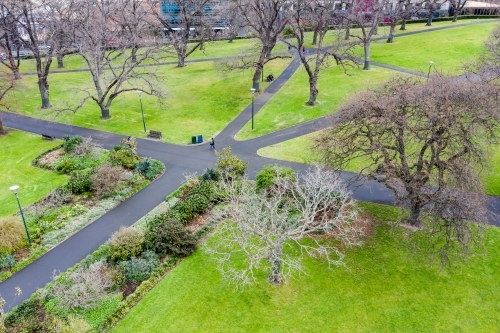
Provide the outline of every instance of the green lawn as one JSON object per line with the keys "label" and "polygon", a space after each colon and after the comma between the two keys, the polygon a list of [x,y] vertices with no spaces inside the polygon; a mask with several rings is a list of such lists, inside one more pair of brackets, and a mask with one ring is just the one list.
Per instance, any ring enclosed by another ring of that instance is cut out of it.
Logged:
{"label": "green lawn", "polygon": [[[446,75],[451,74],[457,74],[462,72],[461,67],[463,63],[478,56],[483,52],[484,48],[483,44],[491,32],[498,24],[498,22],[486,24],[474,25],[408,36],[397,37],[394,43],[388,44],[383,41],[378,41],[371,44],[371,61],[378,62],[427,73],[429,68],[429,61],[434,61],[434,69]],[[357,54],[362,57],[363,54],[362,49],[359,48]]]}
{"label": "green lawn", "polygon": [[64,185],[67,181],[67,176],[62,175],[49,171],[37,168],[31,165],[32,160],[45,151],[61,143],[42,140],[41,136],[20,131],[14,130],[10,130],[7,136],[0,136],[0,173],[2,176],[0,178],[0,217],[8,216],[14,214],[18,209],[16,200],[9,187],[13,185],[20,185],[19,198],[22,206],[25,207],[41,199],[58,186]]}
{"label": "green lawn", "polygon": [[[278,288],[265,282],[265,274],[259,274],[257,283],[243,289],[237,289],[222,278],[213,260],[203,250],[199,250],[167,275],[112,331],[113,333],[128,332],[346,332],[495,332],[500,326],[500,286],[497,282],[500,278],[500,229],[488,228],[487,256],[474,255],[465,263],[443,270],[425,263],[425,259],[419,256],[409,256],[408,247],[399,230],[391,234],[387,225],[383,224],[377,228],[375,234],[360,248],[346,251],[346,267],[334,267],[331,271],[323,261],[315,259],[306,259],[303,263],[305,274],[297,275]],[[369,209],[377,210],[388,217],[393,208],[373,205],[363,205]]]}
{"label": "green lawn", "polygon": [[[250,92],[252,71],[223,73],[214,62],[189,63],[185,68],[178,68],[173,65],[155,67],[155,71],[164,77],[163,89],[168,93],[161,106],[156,99],[142,95],[147,129],[162,131],[164,141],[182,144],[190,142],[191,136],[201,134],[207,137],[213,136],[220,131],[251,102]],[[100,121],[100,111],[95,103],[88,101],[82,109],[75,113],[58,114],[53,111],[65,105],[68,101],[74,105],[78,104],[83,96],[77,89],[90,86],[91,82],[89,73],[65,73],[63,74],[54,74],[49,77],[52,110],[40,110],[40,96],[36,83],[37,79],[33,76],[26,76],[22,80],[16,94],[12,94],[6,101],[12,109],[24,114],[47,119],[51,119],[80,126],[140,137],[144,137],[139,98],[135,92],[120,96],[113,103],[110,110],[111,120]],[[266,72],[271,72],[277,77],[288,64],[289,60],[276,60],[266,65]],[[263,82],[263,88],[267,87],[269,83]]]}
{"label": "green lawn", "polygon": [[[258,154],[262,156],[282,160],[308,164],[318,163],[321,162],[320,156],[314,152],[312,139],[319,135],[323,132],[319,131],[302,136],[273,145],[258,150]],[[488,152],[489,160],[489,168],[482,171],[482,177],[485,187],[485,192],[490,195],[500,196],[500,146],[496,147],[492,147]],[[347,166],[346,171],[359,172],[366,164],[366,160],[356,159]]]}
{"label": "green lawn", "polygon": [[377,85],[393,76],[396,72],[377,67],[369,71],[364,71],[358,68],[349,69],[347,76],[340,67],[332,67],[320,72],[318,87],[319,92],[317,103],[314,107],[305,105],[309,97],[309,87],[307,74],[302,65],[286,84],[280,90],[259,112],[255,117],[254,131],[251,130],[251,122],[247,123],[237,135],[237,139],[242,140],[248,139],[266,134],[335,112],[340,104],[350,95],[360,90],[364,90],[368,87]]}
{"label": "green lawn", "polygon": [[[229,57],[230,56],[246,55],[254,53],[259,49],[255,47],[259,43],[257,39],[235,39],[232,43],[228,43],[228,41],[216,41],[205,44],[205,50],[203,51],[199,50],[199,48],[186,58],[186,61],[203,59]],[[63,58],[64,68],[62,69],[57,69],[57,61],[55,57],[51,65],[51,71],[56,72],[66,70],[87,69],[87,66],[81,56],[75,54],[71,55],[68,55]],[[21,61],[21,65],[20,68],[22,73],[31,72],[36,72],[36,66],[34,60],[28,59]],[[160,62],[176,62],[177,58],[172,48],[172,52],[164,57]],[[272,52],[281,52],[287,50],[284,44],[278,43]]]}

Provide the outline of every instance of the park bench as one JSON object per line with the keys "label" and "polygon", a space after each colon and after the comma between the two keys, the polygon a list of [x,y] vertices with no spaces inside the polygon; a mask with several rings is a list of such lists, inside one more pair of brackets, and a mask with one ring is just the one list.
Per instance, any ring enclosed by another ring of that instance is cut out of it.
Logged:
{"label": "park bench", "polygon": [[51,141],[55,140],[55,137],[49,135],[43,134],[42,135],[42,139],[45,140]]}
{"label": "park bench", "polygon": [[161,139],[162,137],[162,133],[158,131],[150,130],[149,135],[148,133],[148,137],[157,139]]}

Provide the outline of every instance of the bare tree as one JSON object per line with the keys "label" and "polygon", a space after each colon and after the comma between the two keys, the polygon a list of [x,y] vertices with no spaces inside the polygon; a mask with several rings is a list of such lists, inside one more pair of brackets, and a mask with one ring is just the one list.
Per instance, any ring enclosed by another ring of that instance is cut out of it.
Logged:
{"label": "bare tree", "polygon": [[[211,35],[204,34],[200,35],[197,42],[190,46],[189,45],[191,31],[197,29],[198,31],[202,30],[201,25],[206,22],[204,18],[206,6],[209,6],[209,0],[174,0],[167,2],[156,0],[147,0],[151,9],[151,12],[161,24],[163,32],[168,40],[168,43],[173,46],[176,52],[178,61],[178,67],[184,67],[186,58],[202,45],[205,41],[206,37]],[[211,27],[206,27],[206,29],[211,29]]]}
{"label": "bare tree", "polygon": [[[424,84],[415,78],[406,77],[393,79],[378,89],[359,94],[345,105],[332,117],[333,125],[321,139],[316,140],[316,146],[323,155],[326,163],[336,169],[344,169],[349,162],[358,158],[367,162],[359,175],[380,179],[380,173],[386,180],[386,185],[394,194],[396,203],[410,209],[408,223],[414,227],[422,227],[421,211],[425,206],[434,221],[429,227],[435,235],[453,235],[467,238],[472,232],[470,221],[486,223],[485,202],[479,171],[487,167],[486,145],[498,142],[500,115],[498,90],[488,85],[457,78],[436,78]],[[465,244],[466,240],[460,238],[459,242]]]}
{"label": "bare tree", "polygon": [[[246,26],[246,22],[245,18],[238,9],[239,5],[239,0],[230,0],[232,1],[222,2],[215,5],[215,9],[218,14],[220,18],[221,25],[219,29],[215,31],[216,36],[220,32],[222,38],[226,37],[229,43],[232,43],[234,39],[238,34],[240,30]],[[222,28],[222,31],[219,30]]]}
{"label": "bare tree", "polygon": [[351,25],[355,25],[359,27],[361,31],[361,34],[351,35],[351,37],[355,37],[362,43],[364,52],[364,70],[370,70],[370,48],[373,37],[378,31],[378,27],[382,20],[384,9],[388,1],[384,0],[346,0],[346,6],[351,9],[346,13],[342,14],[343,18]]}
{"label": "bare tree", "polygon": [[50,107],[48,77],[52,61],[53,47],[53,40],[49,30],[47,27],[47,23],[50,19],[48,12],[50,8],[44,1],[28,0],[19,1],[13,0],[4,0],[2,8],[12,20],[13,24],[9,24],[3,28],[10,28],[9,34],[16,34],[19,30],[23,32],[19,37],[23,47],[30,50],[35,61],[38,79],[38,85],[42,101],[42,108],[46,108]]}
{"label": "bare tree", "polygon": [[[13,74],[16,80],[21,79],[21,75],[19,70],[20,62],[20,56],[19,52],[22,43],[18,34],[15,21],[12,16],[6,8],[4,4],[0,2],[0,49],[4,51],[5,57],[0,57],[0,62],[10,70]],[[17,52],[17,62],[13,53],[13,47]]]}
{"label": "bare tree", "polygon": [[450,16],[453,16],[453,18],[452,22],[457,22],[458,16],[460,14],[467,2],[467,0],[448,0],[450,8]]}
{"label": "bare tree", "polygon": [[[15,78],[13,74],[8,72],[0,71],[0,103],[7,93],[13,89],[15,80]],[[2,119],[0,116],[0,136],[6,134],[6,132],[4,129]]]}
{"label": "bare tree", "polygon": [[477,76],[482,80],[494,84],[498,85],[498,78],[500,78],[500,24],[491,33],[489,37],[484,44],[486,51],[478,59],[465,64],[464,68],[467,74]]}
{"label": "bare tree", "polygon": [[[357,210],[348,190],[342,183],[337,173],[318,168],[314,168],[300,176],[292,177],[281,177],[278,171],[273,187],[266,191],[258,192],[247,182],[230,181],[222,185],[228,201],[226,214],[229,220],[218,227],[216,231],[223,241],[211,242],[205,247],[218,261],[224,275],[236,283],[250,283],[254,278],[254,271],[263,264],[270,273],[269,281],[280,285],[285,277],[294,271],[300,270],[300,259],[292,255],[290,249],[299,247],[299,257],[304,255],[325,257],[329,266],[342,264],[344,255],[341,251],[341,247],[359,245],[363,229],[357,214]],[[234,256],[240,258],[242,253],[244,264],[234,262]]]}
{"label": "bare tree", "polygon": [[440,9],[441,5],[447,1],[449,0],[425,0],[423,3],[424,7],[428,10],[428,17],[427,21],[426,26],[432,26],[432,20],[434,16],[434,13]]}
{"label": "bare tree", "polygon": [[[330,24],[334,1],[306,0],[297,0],[292,3],[288,3],[289,6],[286,11],[288,21],[292,31],[292,39],[288,39],[282,38],[282,41],[297,53],[309,77],[309,96],[308,105],[315,105],[318,94],[317,83],[321,69],[327,68],[333,60],[346,71],[348,66],[353,66],[356,62],[355,58],[352,53],[353,44],[342,44],[343,33],[341,29],[333,30],[328,30]],[[306,51],[305,44],[306,32],[312,29],[318,31],[317,47],[310,53]],[[334,40],[332,44],[327,47],[324,43],[324,39],[327,33],[334,34]]]}
{"label": "bare tree", "polygon": [[412,0],[399,0],[387,3],[386,13],[390,20],[390,30],[388,38],[386,43],[393,43],[394,38],[395,34],[395,29],[399,21],[401,20],[401,26],[400,30],[406,30],[406,20],[410,18],[412,12],[416,11],[416,8],[420,8],[423,2],[421,0],[420,2]]}
{"label": "bare tree", "polygon": [[[109,110],[112,103],[119,95],[132,91],[141,90],[146,94],[161,97],[163,92],[157,87],[158,75],[153,71],[149,71],[147,67],[140,67],[147,60],[157,60],[162,51],[162,47],[154,40],[139,40],[143,35],[129,29],[122,29],[126,22],[122,21],[117,22],[116,12],[128,10],[118,5],[123,3],[98,0],[81,2],[74,21],[75,27],[74,41],[79,53],[83,58],[92,76],[94,89],[83,89],[86,96],[80,105],[71,110],[76,111],[89,99],[95,102],[100,107],[102,119],[110,118]],[[131,52],[129,48],[135,49],[139,43],[142,47],[140,52]],[[134,2],[128,2],[129,7]],[[119,17],[120,21],[125,17]]]}

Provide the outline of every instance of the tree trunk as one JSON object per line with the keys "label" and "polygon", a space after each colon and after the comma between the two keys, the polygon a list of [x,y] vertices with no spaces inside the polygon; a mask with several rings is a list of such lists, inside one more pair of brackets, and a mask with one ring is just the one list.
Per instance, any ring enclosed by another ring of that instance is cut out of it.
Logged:
{"label": "tree trunk", "polygon": [[402,21],[401,26],[399,30],[406,30],[406,19],[402,19]]}
{"label": "tree trunk", "polygon": [[426,26],[432,26],[432,21],[433,13],[430,13],[428,18],[427,21]]}
{"label": "tree trunk", "polygon": [[178,66],[176,67],[185,67],[186,49],[185,47],[176,47],[176,51],[178,59]]}
{"label": "tree trunk", "polygon": [[137,52],[138,48],[134,45],[131,50],[131,61],[134,63],[138,62],[137,61]]}
{"label": "tree trunk", "polygon": [[272,265],[272,273],[269,277],[269,281],[277,285],[281,285],[283,281],[283,279],[281,273],[281,266],[282,244],[277,244],[275,247],[274,252],[272,258],[270,258],[270,262]]}
{"label": "tree trunk", "polygon": [[318,31],[319,30],[315,29],[313,34],[313,38],[312,45],[316,45],[317,43]]}
{"label": "tree trunk", "polygon": [[350,23],[348,23],[346,27],[345,36],[344,40],[345,38],[345,40],[349,40],[350,36]]}
{"label": "tree trunk", "polygon": [[319,92],[316,86],[317,84],[317,77],[314,77],[309,79],[310,89],[310,96],[308,101],[307,104],[311,106],[314,106],[316,103],[317,96]]}
{"label": "tree trunk", "polygon": [[205,49],[205,44],[204,40],[201,40],[200,45],[200,51],[204,51]]}
{"label": "tree trunk", "polygon": [[6,134],[6,131],[4,130],[2,118],[0,116],[0,135],[2,135]]}
{"label": "tree trunk", "polygon": [[370,44],[369,42],[365,42],[364,47],[364,65],[363,70],[369,70],[370,68]]}
{"label": "tree trunk", "polygon": [[387,43],[393,43],[394,36],[395,32],[395,24],[391,24],[390,26],[390,30],[389,35],[387,41]]}
{"label": "tree trunk", "polygon": [[419,204],[412,204],[412,206],[410,210],[410,215],[408,221],[409,224],[413,226],[418,227],[420,224],[420,216],[421,208]]}
{"label": "tree trunk", "polygon": [[263,64],[260,62],[259,62],[256,67],[256,69],[254,73],[253,80],[252,88],[256,90],[256,92],[259,92],[260,90],[260,80],[263,70]]}
{"label": "tree trunk", "polygon": [[21,79],[21,75],[19,70],[19,66],[15,62],[13,54],[12,55],[11,45],[7,34],[5,34],[5,45],[8,51],[9,62],[9,66],[14,75],[14,79],[17,80]]}
{"label": "tree trunk", "polygon": [[109,109],[108,107],[100,105],[101,111],[101,119],[105,120],[110,118]]}
{"label": "tree trunk", "polygon": [[453,15],[453,19],[452,22],[457,22],[458,16],[458,11],[455,10]]}
{"label": "tree trunk", "polygon": [[63,60],[63,56],[62,52],[57,52],[57,55],[56,53],[58,67],[56,68],[64,68]]}
{"label": "tree trunk", "polygon": [[38,82],[39,90],[41,95],[42,101],[42,109],[45,109],[50,107],[49,96],[49,88],[48,81],[46,76],[40,76]]}

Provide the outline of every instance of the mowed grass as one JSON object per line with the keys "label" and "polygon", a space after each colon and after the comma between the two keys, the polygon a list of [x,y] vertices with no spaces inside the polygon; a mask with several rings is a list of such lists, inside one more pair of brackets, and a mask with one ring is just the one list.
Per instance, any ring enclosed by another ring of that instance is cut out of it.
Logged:
{"label": "mowed grass", "polygon": [[[447,75],[455,75],[463,72],[462,67],[464,63],[477,57],[484,52],[484,42],[488,37],[493,29],[498,25],[498,22],[492,23],[459,27],[438,31],[433,31],[425,33],[408,36],[396,37],[394,43],[389,44],[384,41],[378,41],[371,44],[371,60],[373,61],[427,73],[429,68],[429,60],[434,62],[431,74],[438,72]],[[362,49],[358,48],[357,53],[360,57],[363,55]]]}
{"label": "mowed grass", "polygon": [[10,130],[6,136],[0,136],[0,175],[0,217],[12,215],[18,211],[17,202],[14,195],[8,188],[13,185],[20,185],[19,198],[22,206],[25,207],[41,199],[58,186],[64,185],[67,181],[67,176],[38,168],[31,165],[32,160],[40,154],[49,149],[60,144],[60,141],[51,142],[42,140],[41,136],[20,131],[14,130]]}
{"label": "mowed grass", "polygon": [[[226,40],[210,42],[205,43],[205,51],[198,48],[186,58],[186,62],[193,60],[201,60],[206,59],[230,57],[254,54],[260,52],[259,47],[261,44],[257,39],[235,39],[231,44]],[[64,69],[57,68],[57,61],[54,56],[51,66],[51,72],[58,72],[68,70],[85,70],[88,68],[83,58],[77,54],[70,54],[63,58]],[[36,72],[36,65],[34,60],[30,59],[21,60],[20,69],[22,73],[31,73]],[[177,62],[177,58],[174,50],[172,47],[169,52],[164,53],[160,62]],[[273,52],[282,52],[286,50],[285,44],[278,43],[273,50]],[[195,45],[188,44],[188,50]],[[149,61],[144,64],[152,62]]]}
{"label": "mowed grass", "polygon": [[[313,142],[314,138],[323,136],[323,131],[318,131],[273,145],[259,149],[257,153],[261,156],[282,160],[307,164],[321,163],[321,156],[315,151]],[[485,193],[489,195],[500,196],[500,146],[493,146],[488,149],[487,154],[489,158],[488,167],[480,172],[485,188]],[[359,158],[352,161],[347,166],[345,171],[360,172],[363,167],[367,166],[367,161]]]}
{"label": "mowed grass", "polygon": [[312,107],[305,104],[309,98],[309,91],[308,76],[302,65],[290,79],[254,117],[254,130],[251,129],[251,122],[248,122],[236,136],[239,141],[263,135],[335,112],[340,104],[357,91],[364,90],[369,87],[377,85],[395,75],[395,72],[374,66],[371,71],[364,71],[359,68],[348,69],[348,75],[344,74],[343,69],[335,66],[324,70],[320,73],[318,84],[319,93],[316,105]]}
{"label": "mowed grass", "polygon": [[[498,19],[466,19],[464,20],[460,20],[456,23],[448,21],[433,22],[431,27],[424,25],[427,23],[415,23],[407,22],[406,26],[406,30],[399,30],[402,24],[398,24],[395,31],[396,35],[395,40],[396,41],[398,35],[410,32],[429,30],[435,28],[448,27],[452,28],[457,25],[466,24],[483,23],[494,22],[499,23]],[[385,42],[389,34],[390,29],[389,25],[381,25],[378,30],[378,34],[374,36],[374,39],[380,38],[384,39],[380,42]],[[337,36],[332,32],[328,32],[325,36],[323,44],[327,46],[337,42]],[[313,32],[306,32],[306,48],[317,47],[312,44],[313,36]],[[350,34],[354,36],[361,35],[361,30],[357,28],[351,30]],[[351,37],[350,41],[357,41],[356,37]],[[344,34],[342,34],[342,42],[343,38]]]}
{"label": "mowed grass", "polygon": [[[219,64],[210,62],[192,63],[183,68],[178,68],[173,65],[153,67],[156,73],[163,76],[162,88],[167,94],[161,104],[154,98],[143,94],[142,98],[147,129],[162,131],[164,141],[181,144],[189,143],[191,136],[201,134],[207,137],[213,136],[220,131],[251,102],[250,88],[253,72],[249,70],[225,73],[220,70]],[[100,119],[100,110],[95,103],[88,101],[83,108],[75,113],[70,112],[58,113],[57,110],[70,104],[76,106],[84,97],[80,89],[88,88],[93,89],[89,72],[52,74],[49,78],[52,109],[40,110],[41,100],[34,76],[24,76],[15,94],[6,99],[12,110],[31,116],[127,135],[144,137],[139,96],[134,91],[118,97],[112,104],[110,109],[111,119],[104,121]],[[266,65],[266,71],[274,74],[277,78],[289,62],[288,59],[273,61]],[[262,86],[266,87],[270,84],[263,81]]]}
{"label": "mowed grass", "polygon": [[[258,282],[242,289],[237,289],[222,278],[213,260],[200,248],[171,272],[148,294],[131,311],[111,332],[302,332],[495,332],[500,326],[500,286],[498,282],[500,275],[500,229],[489,228],[486,244],[486,255],[474,255],[465,263],[442,270],[437,266],[426,264],[425,258],[418,255],[410,256],[406,242],[399,229],[392,235],[389,227],[384,224],[378,227],[372,237],[360,248],[346,250],[346,267],[334,267],[331,271],[321,259],[305,259],[303,263],[305,274],[296,275],[282,286],[273,286],[265,281],[266,274],[262,272],[257,276]],[[373,205],[364,205],[369,209],[390,217],[392,208]]]}

